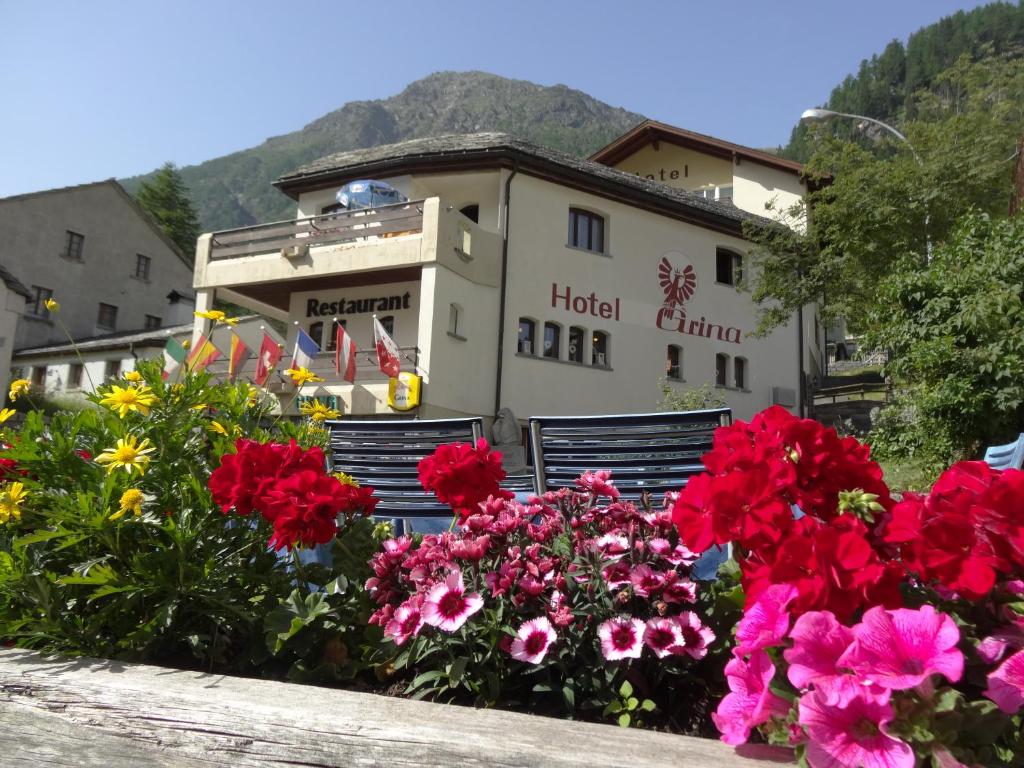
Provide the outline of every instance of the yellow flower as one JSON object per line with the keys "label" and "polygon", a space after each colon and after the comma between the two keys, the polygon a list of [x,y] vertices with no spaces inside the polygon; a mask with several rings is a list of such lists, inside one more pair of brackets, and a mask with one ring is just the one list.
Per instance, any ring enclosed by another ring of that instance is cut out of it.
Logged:
{"label": "yellow flower", "polygon": [[204,410],[208,407],[206,403],[199,403],[188,407],[192,410],[198,412]]}
{"label": "yellow flower", "polygon": [[208,426],[210,431],[221,434],[227,436],[230,434],[227,428],[219,422],[213,419]]}
{"label": "yellow flower", "polygon": [[238,318],[228,318],[223,311],[217,310],[210,310],[208,311],[194,311],[195,316],[207,319],[212,320],[216,323],[221,323],[233,326],[238,324]]}
{"label": "yellow flower", "polygon": [[313,422],[322,422],[328,419],[338,418],[340,414],[339,410],[332,409],[319,401],[305,402],[300,407],[300,412],[304,415],[308,416]]}
{"label": "yellow flower", "polygon": [[182,341],[182,347],[185,349],[189,349],[191,346],[191,340],[185,339],[187,340]]}
{"label": "yellow flower", "polygon": [[332,473],[332,476],[338,480],[343,485],[348,485],[359,488],[359,484],[353,477],[343,472],[339,471]]}
{"label": "yellow flower", "polygon": [[259,402],[261,393],[259,389],[253,385],[249,385],[247,403],[250,408],[255,407]]}
{"label": "yellow flower", "polygon": [[125,491],[120,498],[120,509],[109,516],[111,520],[117,520],[129,512],[133,512],[136,517],[142,516],[142,506],[144,499],[144,495],[138,490],[133,488]]}
{"label": "yellow flower", "polygon": [[284,372],[290,376],[296,385],[300,386],[306,383],[321,382],[325,380],[303,367],[296,369],[289,369]]}
{"label": "yellow flower", "polygon": [[108,473],[112,472],[121,467],[130,475],[133,470],[138,470],[140,474],[144,474],[146,468],[151,459],[147,454],[151,453],[156,450],[146,437],[140,443],[135,435],[130,435],[126,438],[117,440],[117,447],[105,449],[96,459],[97,463],[106,464]]}
{"label": "yellow flower", "polygon": [[133,370],[125,373],[123,378],[128,382],[137,383],[143,381],[143,377],[137,370]]}
{"label": "yellow flower", "polygon": [[0,423],[4,423],[13,416],[16,412],[15,410],[6,408],[2,408],[4,409],[0,409]]}
{"label": "yellow flower", "polygon": [[29,394],[30,382],[26,379],[16,379],[10,383],[9,399],[14,402],[19,396]]}
{"label": "yellow flower", "polygon": [[48,298],[44,303],[46,308],[49,312],[54,313],[58,312],[60,308],[60,305],[58,301],[52,298]]}
{"label": "yellow flower", "polygon": [[13,482],[6,484],[0,494],[0,524],[6,523],[12,518],[16,520],[20,519],[21,515],[21,504],[24,502],[28,492],[24,490],[24,485],[19,482]]}
{"label": "yellow flower", "polygon": [[100,403],[109,407],[118,413],[121,418],[125,417],[129,411],[136,410],[144,416],[148,415],[150,407],[157,402],[157,397],[148,386],[144,385],[137,387],[131,386],[123,388],[116,385],[112,385],[111,391],[101,399]]}

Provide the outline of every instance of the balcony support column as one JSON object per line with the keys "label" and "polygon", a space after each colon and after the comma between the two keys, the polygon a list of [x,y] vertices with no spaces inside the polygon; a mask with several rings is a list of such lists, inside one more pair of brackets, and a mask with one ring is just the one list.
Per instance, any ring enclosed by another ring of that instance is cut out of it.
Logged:
{"label": "balcony support column", "polygon": [[[208,288],[210,289],[197,289],[196,293],[195,306],[196,312],[210,311],[213,307],[216,296],[216,289]],[[211,323],[209,320],[196,316],[194,322],[192,341],[193,346],[197,344],[200,336],[205,334],[208,339]]]}

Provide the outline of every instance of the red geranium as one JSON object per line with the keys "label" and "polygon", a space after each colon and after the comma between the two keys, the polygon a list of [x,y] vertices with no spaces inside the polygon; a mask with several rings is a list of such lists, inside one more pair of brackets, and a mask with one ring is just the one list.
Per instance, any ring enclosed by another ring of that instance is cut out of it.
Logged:
{"label": "red geranium", "polygon": [[264,516],[274,524],[274,533],[269,542],[271,547],[278,549],[287,546],[289,550],[298,542],[308,547],[329,542],[337,532],[336,520],[349,503],[349,495],[343,491],[343,485],[334,477],[311,470],[302,470],[276,483],[267,493],[261,510]]}
{"label": "red geranium", "polygon": [[224,455],[221,460],[221,466],[212,472],[208,485],[216,502],[226,514],[233,506],[238,514],[249,515],[255,509],[263,510],[261,505],[267,492],[280,479],[302,470],[324,471],[324,458],[322,450],[317,446],[304,451],[293,438],[288,445],[276,443],[260,443],[240,437],[236,442],[236,453]]}
{"label": "red geranium", "polygon": [[506,476],[501,464],[501,454],[491,450],[486,440],[480,439],[475,446],[464,443],[441,444],[431,456],[422,459],[418,465],[418,477],[422,486],[435,494],[440,501],[450,505],[463,519],[477,512],[478,505],[492,496],[509,499],[515,495],[500,489],[499,484]]}

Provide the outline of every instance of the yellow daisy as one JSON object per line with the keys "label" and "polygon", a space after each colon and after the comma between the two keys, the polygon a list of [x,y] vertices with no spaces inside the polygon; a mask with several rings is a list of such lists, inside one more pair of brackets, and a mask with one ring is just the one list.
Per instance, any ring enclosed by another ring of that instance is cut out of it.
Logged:
{"label": "yellow daisy", "polygon": [[0,410],[0,423],[4,423],[13,416],[17,412],[13,409],[4,408]]}
{"label": "yellow daisy", "polygon": [[301,386],[306,383],[321,382],[325,380],[303,367],[296,369],[289,369],[284,372],[291,377],[293,381],[297,386]]}
{"label": "yellow daisy", "polygon": [[142,516],[142,505],[144,501],[144,495],[137,489],[132,488],[125,491],[120,498],[120,509],[109,516],[111,520],[117,520],[129,512],[133,512],[136,518]]}
{"label": "yellow daisy", "polygon": [[219,422],[213,419],[208,426],[208,429],[213,432],[227,436],[231,435],[230,434],[229,430],[223,425]]}
{"label": "yellow daisy", "polygon": [[122,388],[116,385],[112,385],[111,391],[102,398],[100,403],[109,407],[117,412],[122,419],[132,410],[138,411],[144,416],[148,415],[150,407],[157,403],[157,397],[148,386],[144,385],[137,387],[131,386]]}
{"label": "yellow daisy", "polygon": [[359,488],[359,484],[353,477],[343,472],[339,471],[332,473],[332,476],[338,480],[343,485],[348,485]]}
{"label": "yellow daisy", "polygon": [[228,318],[223,311],[217,310],[211,310],[207,311],[194,311],[195,316],[211,320],[217,323],[221,323],[233,326],[238,324],[238,318]]}
{"label": "yellow daisy", "polygon": [[28,493],[24,488],[23,484],[19,482],[13,482],[6,484],[0,494],[0,524],[6,523],[12,518],[16,520],[20,519],[21,515],[21,504],[23,504]]}
{"label": "yellow daisy", "polygon": [[14,402],[19,396],[29,394],[30,382],[26,379],[16,379],[10,383],[9,399]]}
{"label": "yellow daisy", "polygon": [[123,467],[130,476],[133,470],[138,470],[139,474],[144,474],[146,468],[151,459],[148,454],[156,450],[155,446],[151,445],[148,438],[144,438],[140,443],[134,434],[122,439],[118,439],[116,448],[107,448],[96,459],[97,463],[106,464],[108,473]]}
{"label": "yellow daisy", "polygon": [[52,298],[48,298],[44,303],[46,308],[49,312],[54,313],[58,312],[60,308],[60,305],[58,301]]}
{"label": "yellow daisy", "polygon": [[341,414],[338,410],[330,408],[319,401],[305,402],[300,407],[300,412],[304,415],[308,416],[313,422],[322,422],[328,419],[338,418]]}
{"label": "yellow daisy", "polygon": [[137,383],[143,381],[143,377],[137,370],[133,370],[125,373],[123,378],[128,382]]}

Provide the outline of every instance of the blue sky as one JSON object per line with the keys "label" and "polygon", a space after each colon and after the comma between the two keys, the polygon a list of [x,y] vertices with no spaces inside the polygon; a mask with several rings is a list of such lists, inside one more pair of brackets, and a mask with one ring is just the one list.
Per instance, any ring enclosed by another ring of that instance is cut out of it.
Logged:
{"label": "blue sky", "polygon": [[292,131],[351,100],[384,98],[434,71],[476,69],[547,85],[563,83],[606,102],[679,126],[756,147],[784,144],[802,109],[824,102],[834,85],[889,42],[953,12],[985,4],[968,0],[805,0],[709,2],[520,1],[515,3],[469,2],[295,2],[203,0],[91,0],[87,2],[0,0],[0,196],[147,172],[168,160],[184,166],[259,144],[268,137]]}

